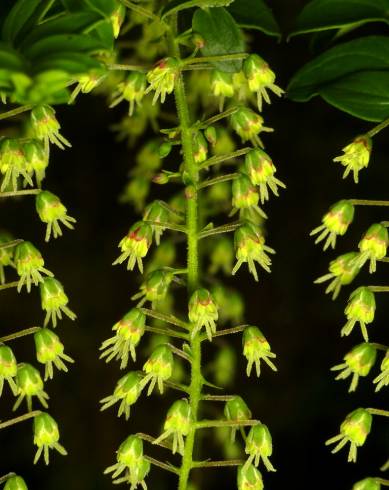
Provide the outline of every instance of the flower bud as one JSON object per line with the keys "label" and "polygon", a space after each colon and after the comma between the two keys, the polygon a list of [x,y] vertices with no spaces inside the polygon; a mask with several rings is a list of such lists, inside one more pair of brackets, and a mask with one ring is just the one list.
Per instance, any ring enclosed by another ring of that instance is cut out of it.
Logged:
{"label": "flower bud", "polygon": [[151,302],[153,309],[157,303],[163,301],[167,294],[171,283],[174,279],[174,275],[168,270],[158,269],[147,274],[146,278],[140,289],[141,289],[140,293],[133,296],[132,299],[137,299],[142,298],[142,305],[145,300]]}
{"label": "flower bud", "polygon": [[255,364],[257,377],[260,377],[260,364],[261,358],[272,370],[277,371],[277,369],[271,360],[277,356],[271,352],[270,345],[260,330],[254,326],[249,326],[244,329],[242,341],[243,347],[243,354],[246,358],[248,362],[247,367],[247,376],[250,376],[253,364]]}
{"label": "flower bud", "polygon": [[146,75],[140,72],[133,71],[127,78],[126,81],[120,83],[117,90],[114,95],[114,99],[110,105],[110,108],[114,107],[124,100],[129,101],[129,116],[133,116],[135,105],[140,106],[143,98],[146,92]]}
{"label": "flower bud", "polygon": [[45,149],[43,144],[38,140],[30,140],[25,143],[23,147],[26,161],[27,170],[35,173],[36,180],[39,188],[42,182],[45,177],[45,173],[49,163],[49,156]]}
{"label": "flower bud", "polygon": [[209,272],[214,275],[221,269],[227,276],[231,273],[233,267],[234,255],[234,250],[233,245],[230,239],[225,237],[222,237],[216,241],[216,243],[212,249],[210,256],[210,260],[211,264],[209,268]]}
{"label": "flower bud", "polygon": [[168,380],[172,376],[174,364],[173,354],[171,348],[167,345],[162,344],[157,347],[144,365],[143,369],[146,375],[142,383],[145,387],[150,380],[150,383],[148,391],[149,396],[152,392],[157,381],[158,383],[158,387],[161,394],[163,394],[163,382]]}
{"label": "flower bud", "polygon": [[14,239],[10,233],[4,231],[0,231],[0,284],[4,284],[6,280],[5,275],[4,267],[8,266],[12,266],[14,265],[13,261],[14,249],[13,247],[3,247]]}
{"label": "flower bud", "polygon": [[203,162],[207,159],[208,147],[206,139],[204,137],[203,133],[199,131],[198,131],[193,134],[193,154],[195,162],[195,163],[199,164]]}
{"label": "flower bud", "polygon": [[215,145],[217,141],[217,132],[215,127],[213,126],[209,126],[205,129],[204,134],[204,135],[206,139],[211,145],[211,146],[215,146]]}
{"label": "flower bud", "polygon": [[335,379],[337,380],[346,378],[352,375],[352,379],[349,392],[352,392],[356,390],[358,383],[359,377],[366,377],[369,373],[375,362],[376,358],[376,349],[373,344],[366,343],[362,343],[352,349],[344,358],[344,363],[333,367],[332,370],[337,371],[341,370],[340,374]]}
{"label": "flower bud", "polygon": [[169,57],[159,61],[155,67],[147,73],[147,80],[150,85],[146,91],[146,94],[152,90],[156,91],[153,98],[153,104],[155,104],[158,98],[161,97],[161,103],[165,102],[166,95],[172,93],[174,89],[175,83],[179,73],[179,62],[174,58]]}
{"label": "flower bud", "polygon": [[143,273],[143,265],[142,260],[146,255],[152,242],[152,227],[149,225],[140,221],[133,224],[127,235],[120,241],[118,245],[122,252],[116,261],[113,262],[113,265],[120,264],[128,259],[127,270],[133,270],[137,262],[140,273]]}
{"label": "flower bud", "polygon": [[359,171],[368,166],[372,149],[372,139],[367,135],[362,135],[355,138],[350,144],[343,148],[344,154],[333,159],[334,162],[338,162],[342,165],[346,167],[343,175],[343,179],[347,177],[352,170],[353,174],[354,182],[358,184],[358,177]]}
{"label": "flower bud", "polygon": [[33,130],[37,138],[44,141],[47,149],[49,142],[56,145],[61,149],[64,150],[66,146],[71,148],[70,142],[59,133],[60,125],[55,116],[55,110],[48,105],[38,105],[33,108],[31,112],[31,122]]}
{"label": "flower bud", "polygon": [[31,365],[26,363],[23,363],[18,366],[16,378],[19,396],[13,407],[14,412],[21,404],[25,397],[27,401],[28,412],[32,412],[32,397],[36,395],[43,407],[48,408],[47,400],[50,398],[44,390],[44,384],[42,379],[38,370]]}
{"label": "flower bud", "polygon": [[34,417],[34,421],[33,425],[34,429],[34,444],[38,447],[34,460],[35,465],[43,452],[46,465],[49,465],[49,449],[55,449],[62,455],[67,455],[67,453],[63,446],[59,444],[59,432],[57,422],[48,414],[43,412]]}
{"label": "flower bud", "polygon": [[118,413],[119,418],[124,412],[126,420],[128,420],[130,416],[130,408],[138,399],[142,390],[142,384],[141,386],[142,376],[137,372],[130,372],[118,380],[113,394],[101,400],[102,406],[101,411],[105,410],[116,403],[120,402]]}
{"label": "flower bud", "polygon": [[274,194],[278,196],[278,186],[284,188],[287,186],[274,176],[276,169],[270,157],[263,150],[256,148],[248,152],[245,157],[245,171],[250,179],[252,184],[255,186],[259,186],[259,192],[262,204],[269,199],[268,186]]}
{"label": "flower bud", "polygon": [[73,359],[64,353],[64,346],[57,335],[47,328],[42,328],[34,334],[34,338],[37,360],[41,363],[45,365],[45,381],[53,378],[53,365],[60,371],[68,372],[68,368],[63,361],[74,363]]}
{"label": "flower bud", "polygon": [[239,209],[243,209],[257,206],[259,199],[259,195],[256,190],[256,189],[251,183],[250,179],[244,174],[240,172],[239,177],[233,180],[232,185],[232,204],[234,208]]}
{"label": "flower bud", "polygon": [[350,334],[356,322],[359,322],[364,340],[368,343],[368,335],[366,325],[370,323],[374,320],[375,310],[376,306],[374,293],[367,287],[359,287],[351,293],[345,312],[348,321],[341,331],[341,336],[346,336]]}
{"label": "flower bud", "polygon": [[[235,422],[240,421],[246,421],[251,419],[252,414],[250,410],[244,400],[239,396],[235,396],[226,402],[224,409],[224,414],[227,420]],[[238,426],[233,426],[235,427],[231,427],[231,437],[230,439],[232,443],[235,441],[236,431],[238,430]]]}
{"label": "flower bud", "polygon": [[381,486],[379,482],[374,478],[369,477],[371,478],[366,478],[358,482],[353,485],[352,490],[381,490]]}
{"label": "flower bud", "polygon": [[272,91],[275,95],[280,96],[285,92],[274,83],[276,78],[275,73],[271,70],[269,66],[261,57],[256,54],[251,54],[243,61],[243,71],[247,79],[250,90],[257,93],[258,109],[262,111],[262,97],[268,105],[271,103],[270,98],[267,92],[268,89]]}
{"label": "flower bud", "polygon": [[190,431],[192,423],[192,418],[191,407],[186,399],[182,399],[174,402],[172,406],[168,410],[164,425],[164,431],[159,438],[154,441],[155,445],[173,434],[173,446],[172,451],[174,455],[177,451],[177,447],[179,453],[183,455],[184,453],[184,436],[188,435]]}
{"label": "flower bud", "polygon": [[31,242],[25,241],[15,247],[15,264],[17,272],[20,278],[17,290],[20,292],[24,284],[26,284],[27,291],[30,292],[32,283],[36,286],[43,281],[42,273],[52,277],[53,275],[51,272],[44,268],[44,260],[40,252],[34,246]]}
{"label": "flower bud", "polygon": [[234,89],[233,84],[232,77],[231,73],[224,72],[217,70],[213,70],[211,77],[211,86],[212,94],[217,97],[233,97],[234,93]]}
{"label": "flower bud", "polygon": [[7,480],[3,490],[28,490],[28,488],[23,478],[19,476],[13,476],[8,479]]}
{"label": "flower bud", "polygon": [[128,365],[129,356],[129,352],[134,362],[136,361],[136,353],[135,349],[144,333],[145,329],[146,316],[142,311],[137,308],[133,308],[118,322],[113,326],[112,330],[116,332],[115,336],[110,338],[103,342],[100,348],[103,351],[100,358],[106,358],[106,362],[110,362],[112,359],[121,360],[120,368],[123,369]]}
{"label": "flower bud", "polygon": [[197,49],[201,49],[204,48],[205,44],[206,44],[204,39],[200,34],[196,33],[194,33],[191,39],[194,45]]}
{"label": "flower bud", "polygon": [[[143,215],[143,219],[149,221],[156,223],[167,223],[169,219],[169,213],[165,206],[163,201],[156,200],[147,206],[145,210]],[[155,235],[155,240],[157,245],[161,244],[160,243],[160,238],[165,228],[156,224],[150,224],[151,228]]]}
{"label": "flower bud", "polygon": [[0,397],[3,391],[4,381],[7,381],[14,395],[18,394],[17,393],[17,387],[13,379],[17,373],[17,362],[15,357],[11,348],[5,345],[0,345]]}
{"label": "flower bud", "polygon": [[29,185],[33,187],[33,182],[29,174],[27,164],[23,142],[20,139],[4,138],[0,140],[0,171],[4,176],[0,189],[1,193],[7,188],[10,183],[14,192],[18,189],[18,179],[21,175]]}
{"label": "flower bud", "polygon": [[349,200],[341,200],[334,204],[324,216],[322,220],[323,224],[313,230],[310,234],[310,236],[317,234],[319,234],[315,241],[315,245],[326,238],[326,241],[323,249],[325,250],[330,246],[335,249],[337,235],[338,236],[343,236],[352,222],[354,217],[354,206]]}
{"label": "flower bud", "polygon": [[52,233],[54,238],[62,236],[62,231],[59,224],[60,222],[66,227],[70,229],[74,229],[73,223],[77,222],[75,219],[67,215],[67,210],[60,200],[57,196],[48,191],[41,191],[36,197],[36,210],[42,222],[47,223],[45,242],[49,241]]}
{"label": "flower bud", "polygon": [[201,328],[205,326],[207,335],[209,340],[212,341],[212,335],[216,333],[216,322],[218,319],[218,308],[211,294],[208,290],[202,288],[195,291],[192,295],[189,302],[189,312],[188,314],[190,322],[193,324],[192,335],[193,338]]}
{"label": "flower bud", "polygon": [[252,465],[246,466],[248,465],[243,465],[238,468],[237,484],[238,490],[263,490],[264,488],[262,477],[260,472]]}
{"label": "flower bud", "polygon": [[389,239],[387,228],[380,224],[372,224],[362,238],[358,245],[360,252],[361,252],[359,256],[356,260],[357,267],[362,267],[367,260],[370,260],[369,272],[373,274],[376,270],[376,261],[383,259],[386,255]]}
{"label": "flower bud", "polygon": [[231,115],[231,123],[232,127],[235,131],[241,138],[243,142],[250,140],[257,146],[263,147],[262,143],[258,136],[261,131],[268,132],[274,131],[270,128],[268,128],[263,125],[264,121],[262,117],[247,107],[241,106]]}
{"label": "flower bud", "polygon": [[120,33],[120,29],[125,19],[126,15],[126,10],[125,6],[119,3],[118,3],[114,10],[113,11],[110,16],[110,20],[112,25],[114,37],[118,38]]}
{"label": "flower bud", "polygon": [[347,416],[340,426],[340,434],[326,441],[326,445],[338,442],[337,446],[332,451],[332,453],[336,453],[348,443],[346,442],[350,442],[350,446],[348,458],[348,462],[356,462],[357,454],[357,448],[363,445],[371,429],[372,421],[372,415],[365,409],[359,408],[347,415]]}
{"label": "flower bud", "polygon": [[252,426],[246,440],[245,453],[249,455],[249,458],[245,465],[251,465],[254,460],[255,462],[255,466],[258,466],[260,459],[262,458],[266,468],[269,471],[276,471],[268,458],[272,455],[272,440],[271,435],[267,426],[260,423],[258,425]]}
{"label": "flower bud", "polygon": [[254,280],[258,281],[258,275],[256,269],[255,262],[258,262],[261,267],[266,271],[270,273],[271,260],[267,253],[273,254],[276,252],[265,244],[265,239],[261,230],[259,227],[250,222],[246,222],[235,231],[234,238],[234,242],[237,262],[232,271],[232,275],[235,275],[243,263],[247,262],[250,273],[254,276]]}
{"label": "flower bud", "polygon": [[387,386],[389,385],[389,350],[387,350],[384,359],[383,359],[380,367],[381,371],[381,373],[374,379],[374,383],[377,384],[375,392],[379,391],[382,387]]}
{"label": "flower bud", "polygon": [[343,285],[347,285],[351,283],[359,272],[359,268],[355,260],[360,255],[356,252],[352,252],[341,255],[331,262],[329,268],[330,273],[323,276],[314,281],[317,284],[327,281],[332,279],[325,292],[327,294],[333,291],[332,299],[336,299],[339,294],[340,290]]}
{"label": "flower bud", "polygon": [[107,76],[107,70],[100,68],[92,70],[88,73],[83,74],[77,77],[78,84],[73,91],[68,101],[68,104],[72,104],[80,93],[87,94],[91,92],[102,83],[102,82]]}
{"label": "flower bud", "polygon": [[67,306],[69,300],[64,291],[62,284],[56,279],[52,277],[45,277],[40,284],[41,305],[46,314],[44,322],[45,328],[51,320],[53,327],[56,327],[57,323],[57,318],[62,320],[62,312],[69,318],[74,321],[77,317]]}
{"label": "flower bud", "polygon": [[171,142],[168,141],[164,141],[159,148],[159,156],[162,158],[166,158],[170,153],[173,147]]}

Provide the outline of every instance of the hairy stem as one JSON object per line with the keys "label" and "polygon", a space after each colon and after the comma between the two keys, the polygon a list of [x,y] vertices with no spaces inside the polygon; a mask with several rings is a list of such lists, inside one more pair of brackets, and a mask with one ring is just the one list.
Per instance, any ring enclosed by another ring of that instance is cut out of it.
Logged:
{"label": "hairy stem", "polygon": [[18,115],[27,111],[31,110],[33,106],[31,105],[25,105],[6,112],[0,114],[0,120],[2,120]]}
{"label": "hairy stem", "polygon": [[389,126],[389,118],[388,118],[376,126],[371,129],[371,130],[367,132],[367,134],[369,137],[373,137],[388,126]]}
{"label": "hairy stem", "polygon": [[19,338],[36,333],[38,331],[42,329],[39,327],[32,327],[14,333],[6,336],[0,337],[0,343],[5,342],[6,342]]}
{"label": "hairy stem", "polygon": [[7,421],[0,423],[0,430],[16,424],[27,420],[35,417],[41,414],[41,411],[37,410],[25,414],[15,418],[7,420]]}
{"label": "hairy stem", "polygon": [[16,474],[14,473],[10,473],[1,477],[0,478],[0,484],[2,484],[6,482],[6,481],[12,477],[16,476]]}

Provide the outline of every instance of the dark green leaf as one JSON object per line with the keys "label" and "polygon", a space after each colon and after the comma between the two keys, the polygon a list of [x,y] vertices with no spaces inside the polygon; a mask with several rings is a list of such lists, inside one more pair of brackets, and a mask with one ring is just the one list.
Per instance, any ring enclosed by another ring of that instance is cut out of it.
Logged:
{"label": "dark green leaf", "polygon": [[235,0],[233,4],[227,9],[241,27],[260,30],[266,34],[273,36],[281,37],[281,32],[271,10],[263,0]]}
{"label": "dark green leaf", "polygon": [[4,22],[2,30],[2,39],[12,43],[16,38],[19,33],[42,3],[42,0],[18,0],[14,5],[11,10],[8,14]]}
{"label": "dark green leaf", "polygon": [[76,12],[78,13],[65,14],[59,17],[53,19],[35,27],[31,32],[31,33],[24,38],[21,44],[21,48],[23,49],[28,47],[39,40],[52,35],[63,34],[79,34],[91,28],[101,21],[101,16],[94,12]]}
{"label": "dark green leaf", "polygon": [[67,53],[62,53],[48,56],[33,65],[32,73],[39,73],[47,71],[62,71],[74,75],[86,74],[93,70],[101,68],[101,65],[98,61],[94,60],[88,56],[80,53],[69,52]]}
{"label": "dark green leaf", "polygon": [[290,36],[332,29],[338,29],[348,27],[355,27],[369,22],[378,21],[389,23],[389,0],[313,0],[305,6],[298,18],[296,29]]}
{"label": "dark green leaf", "polygon": [[14,50],[4,43],[0,43],[0,68],[3,70],[20,71],[24,71],[24,65],[23,61],[18,52]]}
{"label": "dark green leaf", "polygon": [[61,1],[63,5],[68,11],[72,12],[82,10],[85,6],[83,0],[61,0]]}
{"label": "dark green leaf", "polygon": [[[213,8],[205,10],[199,9],[194,14],[192,23],[193,31],[201,35],[205,41],[205,45],[200,52],[205,56],[225,55],[244,52],[245,47],[243,39],[239,28],[230,14],[223,7],[218,8]],[[242,65],[242,61],[223,61],[212,63],[216,69],[228,72],[236,72],[240,70]]]}
{"label": "dark green leaf", "polygon": [[49,104],[66,103],[69,98],[69,92],[65,87],[70,82],[70,78],[68,74],[61,71],[49,71],[32,78],[27,77],[21,74],[16,74],[12,77],[13,89],[10,95],[12,101],[21,104],[32,104],[45,103]]}
{"label": "dark green leaf", "polygon": [[389,117],[389,70],[387,71],[366,71],[351,74],[319,90],[319,94],[330,104],[354,116],[365,120],[379,122]]}
{"label": "dark green leaf", "polygon": [[235,0],[171,0],[165,7],[162,11],[162,18],[188,8],[199,7],[203,8],[210,7],[224,7],[229,5]]}
{"label": "dark green leaf", "polygon": [[23,54],[31,61],[43,58],[48,55],[64,52],[68,52],[72,51],[76,53],[81,52],[90,53],[95,52],[104,48],[103,44],[97,40],[87,35],[69,34],[60,34],[58,35],[50,36],[40,40],[24,50]]}
{"label": "dark green leaf", "polygon": [[376,70],[389,70],[389,37],[379,36],[370,36],[345,43],[332,48],[308,63],[293,76],[288,88],[288,97],[295,101],[304,102],[318,94],[319,90],[344,77],[356,72]]}
{"label": "dark green leaf", "polygon": [[115,41],[113,30],[113,26],[111,20],[104,20],[99,23],[93,30],[89,32],[89,36],[94,38],[107,50],[114,50],[114,39]]}
{"label": "dark green leaf", "polygon": [[84,2],[93,12],[93,10],[100,13],[101,15],[109,17],[114,11],[117,7],[118,3],[114,0],[84,0]]}

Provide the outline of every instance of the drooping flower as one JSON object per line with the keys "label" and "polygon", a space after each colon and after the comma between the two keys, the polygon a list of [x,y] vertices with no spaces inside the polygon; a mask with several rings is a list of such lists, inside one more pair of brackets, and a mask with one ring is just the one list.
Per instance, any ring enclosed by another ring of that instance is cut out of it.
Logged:
{"label": "drooping flower", "polygon": [[67,455],[67,451],[65,449],[59,442],[59,430],[56,421],[47,413],[42,412],[34,417],[33,428],[34,426],[34,444],[38,447],[34,460],[35,465],[37,462],[43,452],[45,464],[49,465],[49,449],[55,449],[63,456]]}
{"label": "drooping flower", "polygon": [[156,383],[158,384],[158,388],[161,394],[163,394],[163,383],[171,377],[173,372],[174,364],[173,354],[171,349],[168,345],[162,344],[157,346],[143,367],[145,374],[145,376],[142,382],[142,387],[144,387],[150,382],[147,395],[151,395]]}
{"label": "drooping flower", "polygon": [[125,415],[126,420],[128,420],[130,416],[130,407],[137,402],[142,390],[142,384],[141,386],[142,376],[137,372],[129,372],[117,382],[113,395],[104,398],[99,402],[102,404],[101,411],[105,410],[115,404],[119,402],[118,416]]}
{"label": "drooping flower", "polygon": [[266,425],[259,423],[259,424],[252,426],[246,439],[245,452],[249,457],[244,466],[250,466],[254,462],[255,466],[259,466],[259,461],[262,459],[267,470],[270,471],[276,471],[269,459],[272,454],[272,438],[269,430]]}
{"label": "drooping flower", "polygon": [[53,378],[53,364],[58,370],[66,372],[69,370],[64,362],[74,363],[73,359],[64,353],[64,346],[57,335],[47,328],[42,328],[34,334],[34,338],[37,360],[45,366],[45,381]]}
{"label": "drooping flower", "polygon": [[341,331],[341,336],[346,336],[350,334],[356,322],[359,322],[364,340],[368,343],[368,335],[366,325],[370,323],[374,320],[375,310],[376,306],[374,293],[367,287],[359,287],[351,293],[345,312],[348,321]]}
{"label": "drooping flower", "polygon": [[359,256],[355,260],[355,264],[360,268],[364,265],[366,261],[370,260],[369,270],[370,274],[376,272],[376,261],[383,259],[386,255],[389,239],[388,231],[386,227],[378,223],[375,224],[371,225],[360,241],[358,245],[360,252]]}
{"label": "drooping flower", "polygon": [[143,264],[142,259],[146,256],[152,241],[152,230],[151,226],[143,222],[139,221],[132,225],[127,235],[122,239],[118,245],[122,253],[113,263],[113,265],[120,264],[128,259],[127,270],[133,270],[136,263],[141,273],[143,273]]}
{"label": "drooping flower", "polygon": [[114,98],[110,106],[111,108],[114,107],[124,100],[129,101],[129,115],[132,116],[134,112],[135,106],[140,106],[143,98],[146,92],[146,75],[140,72],[132,72],[125,81],[119,84],[117,90],[114,95]]}
{"label": "drooping flower", "polygon": [[34,174],[37,182],[38,187],[41,187],[42,181],[44,180],[47,168],[49,163],[49,155],[45,150],[44,146],[42,142],[38,140],[33,139],[24,143],[23,147],[26,160],[26,164],[28,172],[32,175]]}
{"label": "drooping flower", "polygon": [[26,183],[33,187],[33,182],[28,170],[27,163],[23,141],[21,139],[13,138],[3,138],[0,142],[0,173],[4,176],[1,184],[0,191],[4,191],[10,183],[13,191],[18,190],[18,178],[23,177]]}
{"label": "drooping flower", "polygon": [[132,299],[141,299],[137,306],[139,307],[144,304],[145,301],[150,301],[152,304],[152,308],[155,308],[158,303],[164,300],[169,290],[170,285],[174,278],[174,274],[167,268],[165,269],[161,268],[153,271],[147,274],[145,280],[140,287],[141,291],[133,296]]}
{"label": "drooping flower", "polygon": [[41,304],[42,308],[46,313],[44,324],[46,327],[51,320],[53,327],[56,327],[57,323],[57,319],[62,319],[62,312],[69,318],[74,321],[77,317],[67,306],[69,301],[62,285],[58,280],[52,277],[45,277],[40,284]]}
{"label": "drooping flower", "polygon": [[32,283],[36,286],[43,281],[42,274],[52,277],[52,273],[44,267],[44,260],[38,249],[30,242],[24,241],[16,246],[14,258],[17,272],[20,277],[17,289],[19,293],[24,285],[26,285],[27,291],[30,292]]}
{"label": "drooping flower", "polygon": [[252,465],[246,466],[248,465],[243,465],[238,468],[237,484],[238,490],[263,490],[264,488],[262,477],[260,472]]}
{"label": "drooping flower", "polygon": [[189,311],[188,315],[190,322],[193,324],[192,335],[193,338],[199,331],[204,326],[209,340],[212,341],[212,337],[216,332],[216,322],[218,319],[218,308],[211,294],[208,290],[202,288],[195,291],[192,295],[189,302]]}
{"label": "drooping flower", "polygon": [[358,183],[358,177],[359,171],[368,166],[370,159],[372,148],[372,139],[367,135],[362,135],[355,138],[350,144],[343,148],[344,154],[333,159],[334,162],[338,162],[342,165],[346,167],[343,176],[345,179],[352,171],[355,184]]}
{"label": "drooping flower", "polygon": [[381,373],[375,378],[373,382],[377,385],[375,391],[379,391],[382,387],[387,386],[389,385],[389,350],[388,350],[385,355],[384,359],[383,359],[380,367],[381,371]]}
{"label": "drooping flower", "polygon": [[159,61],[153,69],[147,73],[147,80],[150,85],[145,92],[148,93],[153,90],[155,93],[153,99],[153,105],[161,96],[161,103],[165,103],[166,95],[172,93],[174,89],[175,83],[179,73],[179,62],[174,58],[168,57]]}
{"label": "drooping flower", "polygon": [[277,371],[276,367],[270,359],[276,358],[276,354],[272,353],[270,345],[258,327],[252,326],[249,326],[244,329],[242,341],[243,347],[243,353],[248,362],[247,367],[247,376],[250,376],[253,364],[255,365],[257,377],[260,377],[260,361],[263,360],[273,371]]}
{"label": "drooping flower", "polygon": [[24,363],[20,363],[18,367],[16,378],[18,391],[17,392],[18,398],[12,408],[15,412],[25,398],[27,401],[28,412],[32,412],[32,398],[36,396],[44,408],[48,408],[47,400],[50,398],[44,390],[44,384],[39,372],[39,371],[30,364]]}
{"label": "drooping flower", "polygon": [[359,272],[359,268],[355,261],[355,259],[360,255],[356,252],[352,252],[341,255],[331,262],[329,268],[330,273],[323,276],[314,281],[316,284],[320,284],[328,280],[331,280],[325,291],[326,294],[332,292],[332,299],[336,299],[343,285],[347,285],[351,283]]}
{"label": "drooping flower", "polygon": [[51,107],[47,105],[38,105],[33,108],[31,112],[31,124],[36,137],[40,140],[44,141],[47,150],[50,143],[54,144],[63,150],[67,147],[71,147],[70,142],[60,134],[60,125],[55,116],[55,110]]}
{"label": "drooping flower", "polygon": [[73,225],[76,221],[74,218],[67,215],[67,210],[58,197],[49,191],[41,191],[36,197],[36,209],[41,221],[47,224],[45,239],[46,243],[50,239],[51,235],[55,238],[62,236],[62,231],[60,227],[60,223],[70,229],[74,229]]}
{"label": "drooping flower", "polygon": [[0,397],[3,391],[4,383],[6,380],[11,389],[12,393],[16,396],[18,389],[14,379],[17,373],[17,362],[13,352],[9,346],[0,344]]}
{"label": "drooping flower", "polygon": [[169,213],[163,201],[155,200],[147,206],[145,210],[143,215],[143,219],[155,223],[150,225],[155,236],[156,245],[160,246],[160,239],[165,229],[163,226],[160,226],[156,223],[167,223],[169,218]]}
{"label": "drooping flower", "polygon": [[15,475],[8,478],[4,487],[3,490],[28,490],[28,488],[23,478],[19,476]]}
{"label": "drooping flower", "polygon": [[[224,414],[227,420],[235,422],[246,421],[251,419],[252,414],[249,408],[243,399],[239,396],[235,396],[226,402],[224,409]],[[231,442],[235,441],[236,432],[239,428],[239,426],[232,426],[231,429]]]}
{"label": "drooping flower", "polygon": [[377,479],[369,477],[362,480],[358,482],[353,485],[352,490],[381,490],[381,485],[379,481]]}
{"label": "drooping flower", "polygon": [[264,126],[264,121],[262,117],[247,107],[241,106],[230,116],[231,124],[232,127],[241,138],[243,142],[251,140],[255,146],[263,147],[263,144],[259,137],[259,132],[272,132],[274,129]]}

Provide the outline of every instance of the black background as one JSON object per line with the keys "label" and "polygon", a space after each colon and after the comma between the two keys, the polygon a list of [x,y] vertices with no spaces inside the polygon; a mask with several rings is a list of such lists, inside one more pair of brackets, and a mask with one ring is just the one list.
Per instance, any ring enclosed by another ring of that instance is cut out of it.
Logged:
{"label": "black background", "polygon": [[[346,237],[339,240],[336,252],[323,252],[308,236],[330,204],[342,198],[388,199],[387,132],[375,137],[373,156],[369,170],[361,173],[359,185],[341,179],[341,167],[331,161],[348,141],[372,126],[329,107],[319,98],[303,105],[273,99],[273,105],[265,109],[266,123],[277,131],[266,138],[266,146],[278,168],[278,175],[287,185],[287,191],[267,205],[269,244],[277,250],[271,275],[262,274],[258,284],[244,271],[234,280],[246,297],[248,321],[262,326],[277,355],[278,374],[265,369],[260,379],[245,377],[242,362],[233,388],[246,398],[253,412],[271,428],[274,446],[273,462],[278,473],[264,475],[266,488],[348,489],[357,480],[369,475],[376,476],[387,457],[387,432],[385,421],[375,417],[372,432],[363,448],[358,451],[358,464],[347,464],[345,450],[333,457],[323,442],[338,432],[338,426],[348,412],[359,406],[382,406],[383,394],[374,394],[371,376],[360,383],[357,393],[347,394],[348,382],[336,382],[329,370],[352,346],[361,341],[357,330],[349,337],[341,339],[339,333],[345,319],[343,311],[350,289],[343,292],[335,303],[312,280],[326,272],[329,260],[344,252],[355,249],[361,235],[371,222],[388,219],[385,208],[357,208],[355,221]],[[47,387],[51,397],[50,412],[60,424],[61,441],[70,454],[65,459],[53,453],[50,467],[32,466],[33,452],[31,421],[0,432],[0,475],[12,470],[24,475],[30,489],[53,490],[110,489],[110,479],[102,475],[103,469],[114,462],[116,448],[127,435],[140,429],[156,435],[168,405],[177,396],[172,392],[165,398],[154,396],[138,403],[129,422],[116,418],[112,409],[100,414],[97,401],[110,392],[119,375],[118,366],[98,361],[98,346],[108,336],[112,325],[130,306],[130,296],[137,288],[136,274],[127,274],[124,267],[110,267],[116,255],[118,241],[135,218],[130,208],[119,204],[117,199],[133,161],[133,152],[115,141],[109,127],[126,109],[108,110],[102,97],[83,96],[75,106],[58,108],[63,134],[72,142],[73,148],[64,152],[54,150],[46,184],[51,191],[59,194],[78,223],[75,232],[66,232],[62,239],[43,244],[44,227],[35,214],[33,198],[0,202],[1,225],[13,231],[15,236],[33,240],[45,255],[47,265],[64,284],[71,300],[70,307],[79,314],[77,323],[63,321],[58,330],[68,353],[78,361],[67,375],[57,374]],[[253,49],[267,59],[277,73],[279,85],[285,87],[295,70],[310,58],[307,39],[301,38],[281,43],[257,33]],[[15,291],[4,291],[1,302],[1,332],[5,334],[41,322],[38,291],[17,296]],[[209,470],[199,483],[202,489],[235,488],[235,470]],[[285,32],[289,30],[304,1],[279,0],[271,2]],[[385,295],[378,295],[376,321],[370,330],[372,340],[385,343],[386,314]],[[153,467],[148,483],[151,490],[175,489],[175,479]],[[387,265],[381,264],[374,278],[361,274],[357,284],[387,284]],[[33,360],[33,341],[15,341],[15,350],[20,358]],[[10,417],[10,400],[3,396],[0,402],[1,420]],[[204,450],[219,457],[209,438]],[[381,26],[372,26],[369,31],[380,32]],[[240,350],[240,339],[231,340]],[[170,456],[161,452],[161,460]]]}

